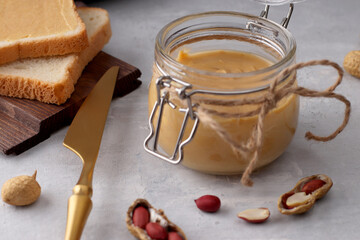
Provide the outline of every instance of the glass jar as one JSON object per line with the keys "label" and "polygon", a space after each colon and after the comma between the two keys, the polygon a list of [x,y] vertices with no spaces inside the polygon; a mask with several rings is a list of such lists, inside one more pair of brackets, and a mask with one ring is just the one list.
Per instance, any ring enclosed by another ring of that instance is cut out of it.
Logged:
{"label": "glass jar", "polygon": [[[192,138],[186,145],[182,144],[183,149],[172,155],[177,147],[176,143],[184,120],[184,109],[188,108],[184,102],[176,99],[166,100],[161,112],[160,125],[155,121],[159,116],[159,103],[161,95],[166,89],[157,92],[157,85],[159,78],[178,79],[174,86],[181,90],[182,83],[194,90],[199,89],[217,93],[236,92],[235,95],[218,94],[205,96],[211,99],[243,99],[266,94],[271,80],[285,68],[295,63],[296,44],[294,38],[288,30],[276,23],[264,18],[236,12],[208,12],[183,17],[168,24],[157,34],[155,49],[155,62],[153,68],[153,75],[149,88],[149,96],[148,100],[150,120],[150,127],[159,132],[154,143],[154,148],[149,150],[149,139],[155,135],[151,133],[145,142],[145,148],[153,154],[166,160],[180,156],[176,163],[180,162],[185,166],[198,171],[214,174],[238,174],[243,172],[247,166],[251,157],[242,156],[234,152],[231,146],[213,130],[200,121],[196,128],[192,127],[195,123],[193,119],[188,120],[185,127],[183,139]],[[278,102],[277,106],[266,115],[264,123],[264,143],[257,163],[256,168],[269,164],[283,153],[291,141],[297,126],[299,107],[299,98],[295,95],[289,95]],[[191,68],[180,63],[177,59],[179,52],[184,50],[193,53],[215,50],[226,50],[246,52],[262,57],[273,63],[270,67],[244,73],[224,73],[212,72]],[[237,141],[245,141],[250,137],[258,116],[235,118],[226,118],[214,116],[218,124]],[[228,107],[222,106],[206,106],[209,108],[233,113],[237,113],[257,109],[258,105]],[[281,81],[281,84],[285,84],[296,75],[292,74]],[[158,149],[157,144],[161,146],[162,152]],[[190,136],[196,129],[195,135]]]}

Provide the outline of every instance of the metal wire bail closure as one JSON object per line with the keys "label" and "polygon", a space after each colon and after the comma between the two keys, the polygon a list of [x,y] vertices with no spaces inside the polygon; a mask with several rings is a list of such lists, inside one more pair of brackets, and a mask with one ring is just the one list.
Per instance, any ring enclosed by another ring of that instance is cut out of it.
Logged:
{"label": "metal wire bail closure", "polygon": [[[292,3],[290,3],[289,10],[286,17],[283,18],[280,24],[281,25],[285,28],[287,28],[291,17],[294,9],[294,4]],[[264,10],[260,13],[260,17],[266,18],[267,20],[268,16],[270,5],[266,5]]]}
{"label": "metal wire bail closure", "polygon": [[[191,84],[182,81],[171,77],[172,76],[160,76],[156,81],[157,95],[157,99],[151,112],[149,119],[149,123],[150,133],[147,137],[144,142],[144,149],[149,153],[161,159],[173,164],[178,164],[182,161],[183,157],[183,147],[193,139],[195,133],[199,123],[199,119],[194,111],[190,96],[187,95],[185,91],[192,88]],[[188,106],[187,108],[179,108],[179,112],[184,112],[184,118],[182,124],[176,143],[175,148],[172,155],[168,155],[159,151],[158,146],[158,141],[163,113],[164,106],[167,104],[175,110],[176,106],[169,100],[169,90],[172,86],[172,83],[176,83],[177,86],[181,86],[175,88],[178,94],[180,99],[186,99]],[[189,119],[190,117],[194,122],[192,129],[188,138],[183,141],[185,129]],[[156,129],[154,126],[154,118],[157,111],[158,111],[158,117],[156,123]],[[151,145],[151,140],[153,141]]]}

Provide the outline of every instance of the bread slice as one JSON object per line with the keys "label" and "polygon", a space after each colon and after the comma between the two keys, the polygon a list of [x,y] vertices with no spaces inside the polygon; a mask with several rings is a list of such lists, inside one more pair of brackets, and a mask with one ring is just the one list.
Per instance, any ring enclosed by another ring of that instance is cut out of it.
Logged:
{"label": "bread slice", "polygon": [[86,48],[88,44],[85,26],[77,13],[73,0],[0,0],[0,64],[9,62],[24,58],[60,55],[79,52]]}
{"label": "bread slice", "polygon": [[74,86],[79,78],[84,67],[90,62],[109,40],[111,36],[110,20],[106,9],[84,7],[78,9],[79,15],[86,25],[89,42],[89,47],[79,53],[60,56],[19,60],[8,64],[0,65],[0,94],[2,95],[21,98],[34,99],[47,103],[62,104],[69,98],[74,90]]}

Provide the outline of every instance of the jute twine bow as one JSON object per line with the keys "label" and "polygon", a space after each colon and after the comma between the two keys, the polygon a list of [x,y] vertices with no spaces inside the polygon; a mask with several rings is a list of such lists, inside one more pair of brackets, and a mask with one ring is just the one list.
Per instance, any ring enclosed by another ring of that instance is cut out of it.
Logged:
{"label": "jute twine bow", "polygon": [[[253,181],[249,178],[258,160],[263,143],[263,135],[264,119],[267,113],[276,107],[278,102],[285,97],[291,94],[296,94],[305,97],[321,97],[337,99],[345,104],[345,110],[343,122],[333,133],[327,136],[323,137],[315,135],[312,132],[308,131],[305,136],[308,140],[313,140],[326,142],[335,138],[345,127],[349,120],[351,106],[350,101],[343,96],[333,92],[341,82],[343,77],[343,70],[338,64],[327,60],[316,60],[302,63],[298,63],[288,67],[275,76],[270,85],[267,94],[260,96],[235,100],[213,99],[192,97],[193,103],[197,103],[198,107],[196,113],[199,118],[201,123],[211,128],[223,139],[231,146],[234,151],[244,156],[250,153],[253,153],[250,161],[242,176],[241,183],[246,186],[253,186]],[[331,66],[337,70],[338,76],[336,82],[324,91],[317,91],[298,86],[294,84],[297,78],[293,77],[283,86],[279,87],[279,83],[285,78],[299,69],[306,67],[316,65]],[[225,118],[234,118],[249,117],[258,115],[257,122],[248,140],[244,142],[239,142],[233,139],[230,135],[212,116],[217,116]],[[254,110],[240,113],[230,113],[206,108],[204,104],[210,105],[225,106],[258,105],[260,106]],[[175,98],[176,92],[172,90],[170,93],[170,98]]]}

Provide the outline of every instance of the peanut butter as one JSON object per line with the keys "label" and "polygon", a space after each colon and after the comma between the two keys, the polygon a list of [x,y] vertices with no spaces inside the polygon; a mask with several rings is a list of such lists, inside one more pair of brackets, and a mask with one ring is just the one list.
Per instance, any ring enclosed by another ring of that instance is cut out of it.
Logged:
{"label": "peanut butter", "polygon": [[[189,144],[184,147],[184,158],[182,164],[188,167],[200,171],[215,174],[237,174],[243,172],[247,166],[250,160],[250,156],[246,157],[241,156],[233,151],[227,142],[220,137],[217,133],[210,128],[200,123],[194,138]],[[282,154],[290,142],[296,130],[299,109],[298,98],[294,95],[290,95],[280,101],[276,107],[267,114],[264,123],[264,142],[258,162],[257,167],[263,166],[274,160]],[[191,68],[211,72],[230,74],[237,73],[251,72],[268,67],[273,64],[269,61],[254,54],[242,52],[225,50],[215,50],[190,54],[181,50],[177,56],[177,61]],[[166,105],[164,109],[159,139],[159,143],[163,150],[168,154],[172,153],[176,142],[184,115],[176,109],[173,109]],[[230,118],[214,117],[219,124],[235,139],[239,141],[245,141],[249,138],[257,120],[257,116],[252,117],[236,118]],[[156,100],[156,90],[154,82],[161,74],[155,69],[153,78],[150,84],[149,95],[149,108],[152,109]],[[228,112],[238,112],[249,111],[249,109],[255,109],[256,106],[246,106],[226,107],[216,106]],[[212,88],[221,86],[223,80],[220,76],[215,82],[213,78],[209,84]],[[250,77],[248,81],[244,82],[247,88],[254,88],[258,87],[258,82],[252,82]],[[265,94],[266,90],[258,91],[238,97],[251,97],[260,94]],[[185,133],[185,137],[189,135],[193,121],[190,121]],[[194,83],[197,79],[187,79],[184,77],[183,81],[188,81]]]}
{"label": "peanut butter", "polygon": [[242,52],[237,51],[221,50],[215,50],[213,51],[209,51],[190,54],[184,51],[179,52],[177,60],[181,63],[192,68],[203,70],[211,72],[224,73],[241,73],[254,71],[269,67],[272,63],[265,59],[257,56],[253,54]]}
{"label": "peanut butter", "polygon": [[0,41],[11,41],[21,39],[38,37],[64,33],[68,31],[75,30],[77,26],[77,17],[74,11],[68,11],[72,9],[73,1],[71,0],[18,0],[14,1],[4,0],[0,0]]}

